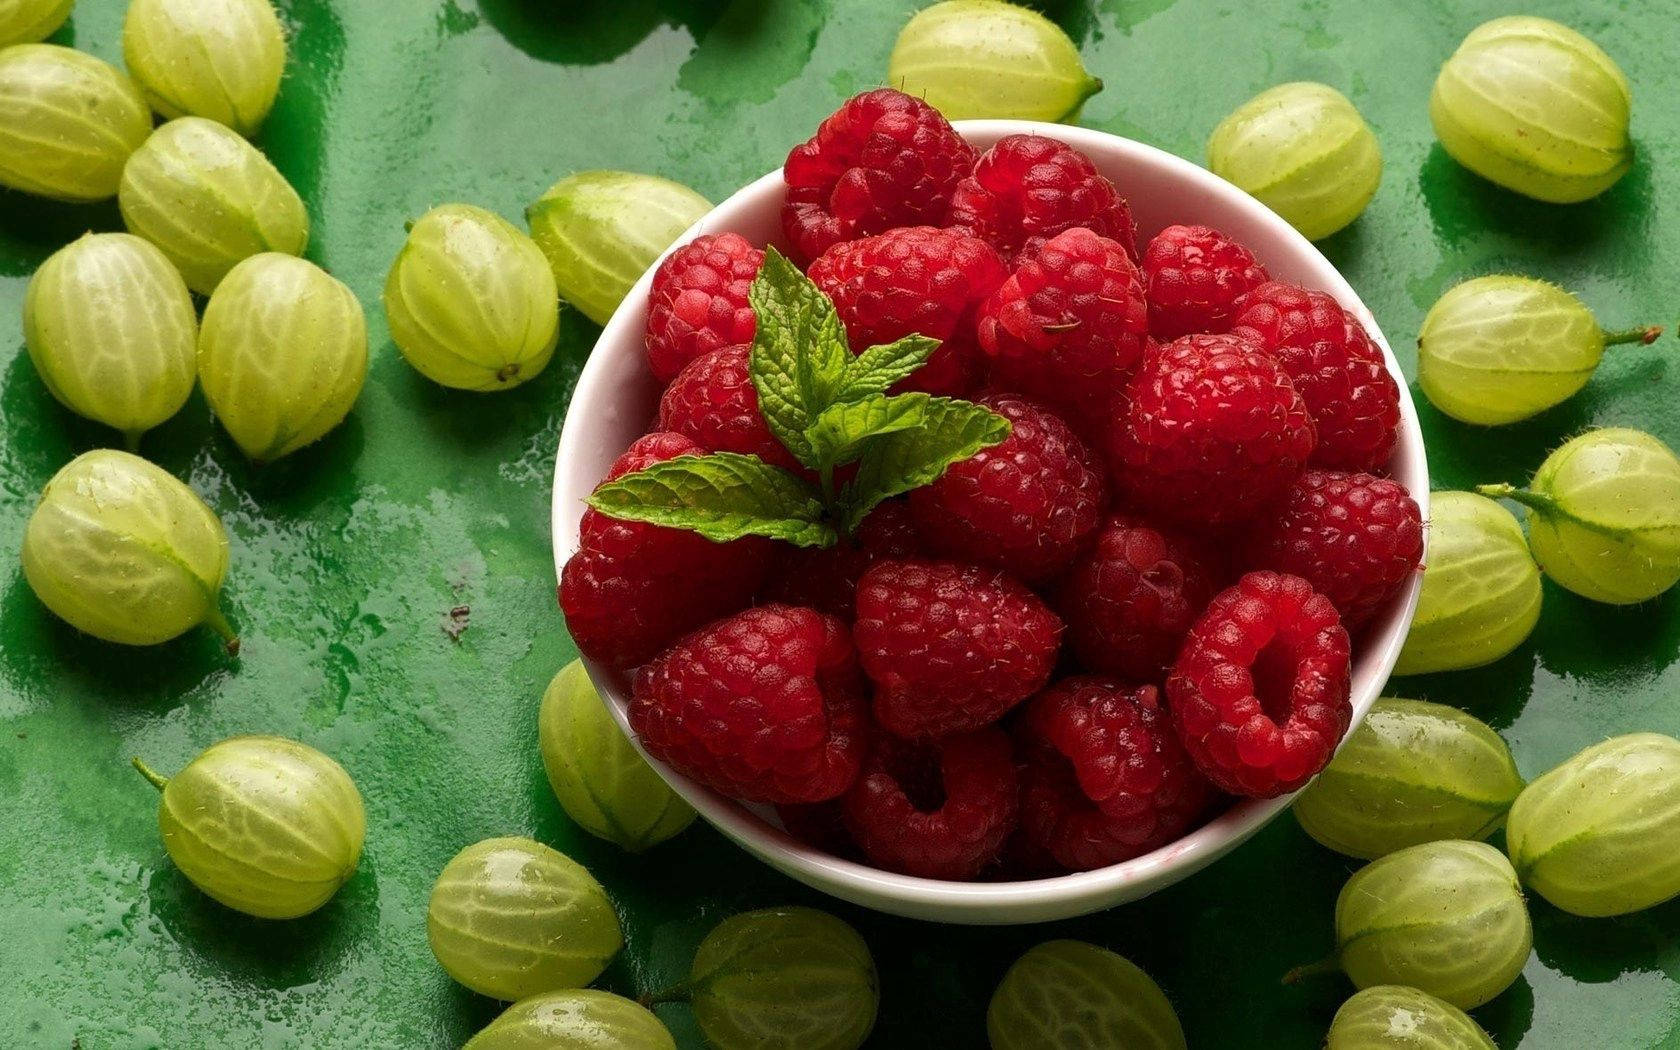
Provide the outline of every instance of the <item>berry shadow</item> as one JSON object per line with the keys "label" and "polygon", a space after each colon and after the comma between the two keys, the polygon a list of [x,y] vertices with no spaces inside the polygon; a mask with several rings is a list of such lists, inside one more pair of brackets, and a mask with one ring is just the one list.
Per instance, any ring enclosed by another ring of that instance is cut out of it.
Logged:
{"label": "berry shadow", "polygon": [[1613,981],[1626,973],[1665,970],[1672,965],[1673,946],[1680,935],[1680,898],[1630,915],[1608,918],[1586,918],[1567,913],[1531,892],[1529,906],[1534,928],[1535,948],[1541,963],[1582,983],[1603,983]]}
{"label": "berry shadow", "polygon": [[57,201],[0,188],[0,274],[7,276],[22,276],[30,274],[51,254],[88,232],[122,231],[125,227],[115,200],[86,204]]}
{"label": "berry shadow", "polygon": [[1631,605],[1614,605],[1591,601],[1547,580],[1543,602],[1547,611],[1533,637],[1543,668],[1561,677],[1595,682],[1608,690],[1631,686],[1661,674],[1680,657],[1680,593],[1674,588],[1649,601]]}
{"label": "berry shadow", "polygon": [[516,48],[537,60],[566,65],[583,66],[603,64],[623,56],[659,27],[666,25],[684,27],[698,40],[729,8],[728,0],[624,0],[609,4],[554,3],[550,0],[480,0],[479,9],[484,19]]}
{"label": "berry shadow", "polygon": [[1500,482],[1525,484],[1547,454],[1568,436],[1585,429],[1593,422],[1594,400],[1580,395],[1529,419],[1497,427],[1486,427],[1460,422],[1437,409],[1414,383],[1412,391],[1424,432],[1430,437],[1428,453],[1431,487],[1438,490],[1472,490],[1476,485]]}
{"label": "berry shadow", "polygon": [[1471,1011],[1471,1016],[1493,1039],[1496,1045],[1502,1047],[1516,1047],[1532,1027],[1534,1015],[1534,994],[1526,976],[1520,975],[1511,986],[1490,1002]]}
{"label": "berry shadow", "polygon": [[1425,700],[1457,707],[1475,716],[1496,729],[1509,728],[1521,714],[1532,696],[1535,675],[1540,663],[1538,639],[1532,635],[1511,653],[1487,665],[1476,668],[1391,678],[1383,690],[1384,695],[1404,698]]}
{"label": "berry shadow", "polygon": [[249,459],[221,426],[214,427],[214,433],[205,436],[212,448],[212,459],[219,466],[226,482],[251,498],[266,513],[280,519],[309,519],[331,501],[349,502],[361,488],[356,468],[366,443],[362,413],[355,408],[339,425],[315,442],[277,460],[260,464]]}

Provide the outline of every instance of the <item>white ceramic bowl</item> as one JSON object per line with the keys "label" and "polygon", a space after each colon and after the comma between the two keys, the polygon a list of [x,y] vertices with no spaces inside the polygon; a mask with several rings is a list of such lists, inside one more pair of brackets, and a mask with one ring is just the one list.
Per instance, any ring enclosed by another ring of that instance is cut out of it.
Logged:
{"label": "white ceramic bowl", "polygon": [[[954,923],[1011,924],[1045,921],[1089,913],[1131,901],[1182,880],[1227,853],[1289,805],[1290,797],[1241,802],[1182,839],[1147,855],[1099,870],[1022,882],[947,882],[890,873],[825,854],[788,836],[766,807],[748,807],[702,787],[653,760],[654,768],[714,826],[754,855],[797,880],[852,903],[904,916]],[[1402,431],[1391,474],[1409,489],[1427,518],[1428,485],[1424,447],[1414,407],[1397,362],[1368,309],[1332,265],[1297,231],[1256,200],[1200,167],[1153,147],[1095,130],[1022,121],[976,120],[956,123],[961,134],[980,149],[1007,135],[1030,132],[1053,136],[1085,152],[1129,200],[1143,241],[1172,223],[1198,223],[1220,228],[1251,248],[1273,277],[1330,293],[1359,318],[1380,346],[1401,391]],[[646,366],[642,342],[651,269],[634,287],[606,326],[577,384],[561,437],[553,496],[553,539],[557,570],[576,549],[584,501],[616,457],[646,429],[656,410],[660,388]],[[1352,696],[1356,726],[1379,695],[1402,647],[1417,599],[1420,575],[1365,631],[1353,667]],[[734,231],[753,243],[785,243],[778,220],[784,185],[778,169],[747,185],[701,219],[678,243],[703,233]],[[590,663],[589,672],[627,733],[626,692],[623,678]]]}

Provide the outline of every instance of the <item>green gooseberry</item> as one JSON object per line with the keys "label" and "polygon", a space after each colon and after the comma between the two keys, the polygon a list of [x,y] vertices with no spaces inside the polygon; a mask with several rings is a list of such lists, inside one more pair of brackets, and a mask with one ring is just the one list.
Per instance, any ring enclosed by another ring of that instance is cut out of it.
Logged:
{"label": "green gooseberry", "polygon": [[1327,1035],[1325,1050],[1497,1050],[1496,1045],[1470,1017],[1456,1007],[1417,989],[1398,985],[1377,985],[1358,992],[1346,1001],[1336,1013]]}
{"label": "green gooseberry", "polygon": [[1507,745],[1488,725],[1455,708],[1421,701],[1380,697],[1327,766],[1295,800],[1293,809],[1302,827],[1323,846],[1351,856],[1370,860],[1416,844],[1447,839],[1484,839],[1498,828],[1524,784]]}
{"label": "green gooseberry", "polygon": [[512,1002],[553,990],[582,987],[596,978],[624,945],[619,919],[604,889],[584,867],[552,848],[524,837],[488,838],[464,849],[447,864],[432,890],[427,917],[428,936],[434,956],[453,978],[477,993]]}
{"label": "green gooseberry", "polygon": [[1650,344],[1663,332],[1659,325],[1616,332],[1602,330],[1589,309],[1576,296],[1548,282],[1515,275],[1490,275],[1465,281],[1446,292],[1427,313],[1418,338],[1418,381],[1429,401],[1447,415],[1467,423],[1490,426],[1524,420],[1567,400],[1584,387],[1600,363],[1606,347],[1629,343]]}
{"label": "green gooseberry", "polygon": [[1186,1040],[1180,1022],[1164,993],[1142,969],[1114,952],[1077,940],[1054,940],[1034,946],[1012,964],[992,996],[987,1013],[987,1031],[991,1050],[1036,1050],[1047,1047],[1123,1047],[1129,1050],[1185,1050]]}
{"label": "green gooseberry", "polygon": [[349,288],[309,261],[281,253],[262,253],[242,260],[228,272],[206,304],[198,346],[200,380],[212,411],[247,456],[260,463],[272,461],[318,440],[344,419],[363,386],[368,364],[368,343],[363,309]]}
{"label": "green gooseberry", "polygon": [[571,661],[554,677],[543,695],[538,722],[540,752],[550,785],[565,811],[585,830],[633,852],[641,852],[678,834],[692,823],[697,813],[663,781],[625,736],[611,716],[580,660]]}
{"label": "green gooseberry", "polygon": [[433,209],[412,224],[406,242],[393,263],[383,290],[384,304],[393,340],[409,363],[428,378],[445,386],[477,391],[510,389],[538,375],[548,365],[557,344],[559,293],[545,255],[529,237],[495,213],[467,204],[446,204]]}
{"label": "green gooseberry", "polygon": [[1462,492],[1431,493],[1428,549],[1422,587],[1414,619],[1394,670],[1399,676],[1484,666],[1510,653],[1528,637],[1539,620],[1542,590],[1539,570],[1531,557],[1520,524],[1506,508],[1483,496]]}
{"label": "green gooseberry", "polygon": [[628,172],[595,170],[576,173],[557,182],[526,210],[526,219],[537,244],[547,259],[561,295],[597,324],[605,324],[636,281],[677,238],[712,208],[709,201],[684,185],[654,176]]}
{"label": "green gooseberry", "polygon": [[1615,604],[1631,604],[1657,597],[1680,581],[1680,458],[1654,435],[1626,428],[1602,428],[1583,433],[1551,452],[1525,490],[1508,485],[1485,485],[1477,490],[1485,495],[1517,501],[1529,510],[1529,545],[1542,570],[1560,585],[1591,600]]}
{"label": "green gooseberry", "polygon": [[706,936],[697,950],[688,979],[680,988],[688,994],[694,1015],[707,1043],[716,1050],[855,1050],[863,1045],[875,1023],[879,1000],[876,970],[867,945],[852,927],[828,913],[805,907],[781,907],[743,913],[725,920]]}
{"label": "green gooseberry", "polygon": [[74,0],[4,0],[0,5],[0,49],[17,44],[40,42],[55,33],[69,17]]}
{"label": "green gooseberry", "polygon": [[1037,12],[1003,0],[943,0],[917,12],[900,32],[889,60],[887,83],[932,105],[948,119],[1005,118],[1055,122],[1075,119],[1084,103],[1103,88],[1102,81],[1087,72],[1076,45],[1061,28]]}
{"label": "green gooseberry", "polygon": [[123,28],[124,61],[155,110],[167,119],[190,115],[216,121],[247,137],[262,126],[277,96],[286,61],[286,40],[279,20],[269,0],[130,0]]}
{"label": "green gooseberry", "polygon": [[71,411],[124,432],[132,449],[145,431],[172,417],[190,396],[196,372],[197,319],[189,291],[171,262],[152,244],[126,233],[89,233],[54,253],[39,267],[29,282],[22,311],[24,336],[30,358],[48,391]]}
{"label": "green gooseberry", "polygon": [[367,829],[362,799],[348,773],[330,757],[297,741],[275,736],[240,736],[212,745],[172,778],[161,777],[136,757],[133,765],[161,791],[159,823],[166,849],[176,866],[204,893],[228,907],[259,918],[290,919],[309,914],[326,904],[357,870]]}
{"label": "green gooseberry", "polygon": [[48,481],[26,528],[21,553],[24,574],[33,591],[49,609],[76,628],[102,640],[132,645],[160,644],[204,623],[225,639],[230,652],[237,652],[238,641],[217,605],[229,562],[228,536],[218,518],[193,490],[157,466],[126,452],[99,448],[75,458]]}
{"label": "green gooseberry", "polygon": [[0,185],[36,195],[73,202],[100,201],[116,195],[125,164],[152,132],[152,114],[135,82],[113,66],[90,55],[62,46],[32,43],[0,49]]}
{"label": "green gooseberry", "polygon": [[1240,106],[1217,126],[1207,144],[1208,168],[1258,199],[1312,240],[1325,238],[1347,226],[1362,213],[1379,187],[1383,159],[1377,138],[1349,99],[1328,85],[1313,82],[1293,82],[1272,87]]}
{"label": "green gooseberry", "polygon": [[1506,837],[1508,851],[1524,884],[1558,907],[1573,914],[1592,917],[1615,916],[1646,909],[1680,894],[1680,741],[1666,735],[1639,733],[1616,737],[1586,749],[1530,783],[1512,806]]}
{"label": "green gooseberry", "polygon": [[585,988],[547,993],[526,999],[513,1005],[466,1043],[462,1050],[677,1050],[671,1034],[652,1012],[630,1000],[608,992]]}
{"label": "green gooseberry", "polygon": [[208,296],[238,261],[265,251],[299,256],[307,245],[309,223],[302,199],[266,157],[236,132],[219,123],[199,117],[180,117],[161,126],[137,149],[123,171],[117,200],[128,230],[156,244],[178,267],[190,288]]}
{"label": "green gooseberry", "polygon": [[1631,92],[1626,76],[1613,60],[1586,36],[1556,22],[1539,17],[1515,16],[1494,19],[1474,29],[1441,68],[1430,99],[1430,115],[1441,144],[1455,160],[1478,175],[1518,193],[1546,202],[1571,203],[1590,199],[1612,186],[1631,166],[1634,148],[1629,135]]}

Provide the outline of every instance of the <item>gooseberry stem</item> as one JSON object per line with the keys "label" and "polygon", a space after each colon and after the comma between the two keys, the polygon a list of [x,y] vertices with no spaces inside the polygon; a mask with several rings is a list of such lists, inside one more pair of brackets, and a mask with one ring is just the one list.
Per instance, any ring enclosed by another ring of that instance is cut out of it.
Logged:
{"label": "gooseberry stem", "polygon": [[1335,952],[1317,962],[1296,967],[1287,972],[1283,978],[1283,983],[1287,985],[1293,985],[1306,978],[1328,974],[1342,972],[1342,967]]}
{"label": "gooseberry stem", "polygon": [[1553,497],[1503,483],[1481,485],[1474,488],[1477,493],[1492,499],[1507,499],[1537,511],[1550,511],[1556,509],[1556,502]]}
{"label": "gooseberry stem", "polygon": [[1643,345],[1648,345],[1656,341],[1660,337],[1664,330],[1663,326],[1655,325],[1619,331],[1602,331],[1602,338],[1605,345],[1610,346],[1631,343],[1639,343]]}
{"label": "gooseberry stem", "polygon": [[135,769],[149,782],[161,792],[166,786],[169,779],[155,772],[140,757],[134,757],[131,761]]}
{"label": "gooseberry stem", "polygon": [[205,624],[224,640],[226,651],[229,656],[237,656],[240,649],[240,640],[229,622],[219,608],[213,607],[206,613]]}

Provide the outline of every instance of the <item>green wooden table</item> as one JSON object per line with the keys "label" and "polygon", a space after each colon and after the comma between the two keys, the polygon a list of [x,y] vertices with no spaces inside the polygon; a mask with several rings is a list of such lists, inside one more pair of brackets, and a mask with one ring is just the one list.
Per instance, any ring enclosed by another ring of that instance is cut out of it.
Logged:
{"label": "green wooden table", "polygon": [[[83,639],[40,608],[15,565],[21,528],[41,484],[74,454],[113,439],[53,403],[14,337],[0,345],[0,953],[0,1045],[21,1050],[455,1048],[497,1008],[451,983],[428,955],[422,917],[433,876],[459,847],[492,834],[534,834],[596,871],[624,912],[628,948],[603,983],[630,995],[668,984],[710,925],[735,910],[791,901],[826,904],[699,826],[642,859],[623,855],[574,829],[549,794],[536,754],[535,709],[542,685],[574,653],[554,604],[547,507],[553,453],[571,387],[598,329],[567,312],[557,359],[540,379],[494,399],[443,390],[416,376],[390,346],[376,300],[405,221],[440,201],[471,200],[514,218],[557,176],[592,166],[650,171],[687,182],[715,200],[770,168],[847,94],[881,83],[892,38],[916,0],[280,0],[293,34],[288,78],[262,144],[311,205],[313,257],[349,283],[368,307],[375,356],[367,389],[347,423],[317,447],[261,471],[248,466],[197,400],[146,440],[145,454],[188,480],[225,518],[234,548],[227,599],[245,640],[236,664],[204,633],[144,652]],[[1474,273],[1519,270],[1578,290],[1612,326],[1673,320],[1680,242],[1675,0],[1536,2],[1530,8],[1583,29],[1619,59],[1635,84],[1636,167],[1603,199],[1568,209],[1525,202],[1461,172],[1433,142],[1425,104],[1437,65],[1473,25],[1511,8],[1493,0],[1068,0],[1050,5],[1109,87],[1086,106],[1084,121],[1198,159],[1206,132],[1235,104],[1276,81],[1317,78],[1348,92],[1381,136],[1388,164],[1380,193],[1363,219],[1325,245],[1407,359],[1422,313],[1449,284]],[[1285,817],[1227,860],[1169,892],[1100,916],[1037,928],[964,930],[897,920],[830,903],[869,938],[882,972],[879,1047],[982,1047],[984,1002],[1010,958],[1049,936],[1085,937],[1124,952],[1155,974],[1176,1003],[1194,1048],[1314,1048],[1347,986],[1338,977],[1286,989],[1279,976],[1329,949],[1332,899],[1355,863],[1318,848]],[[256,730],[301,737],[339,757],[361,784],[369,809],[369,846],[359,874],[322,913],[287,925],[247,920],[205,900],[168,864],[154,828],[155,794],[127,765],[134,753],[172,770],[216,738]],[[1545,617],[1529,644],[1487,670],[1397,682],[1393,692],[1462,704],[1502,731],[1529,777],[1605,735],[1646,728],[1680,734],[1680,597],[1626,610],[1595,606],[1548,586]],[[1680,903],[1612,922],[1575,919],[1535,901],[1536,952],[1517,985],[1476,1015],[1506,1050],[1680,1046]],[[1590,423],[1638,425],[1680,445],[1680,389],[1663,348],[1617,350],[1582,397],[1527,424],[1487,434],[1423,409],[1437,488],[1525,478],[1550,446]],[[115,207],[63,207],[0,194],[0,316],[14,326],[27,277],[43,258],[82,230],[121,228]],[[83,0],[60,40],[118,61],[121,0]],[[470,627],[453,642],[442,626],[454,606],[470,606]],[[700,1045],[681,1007],[664,1008],[684,1047]]]}

